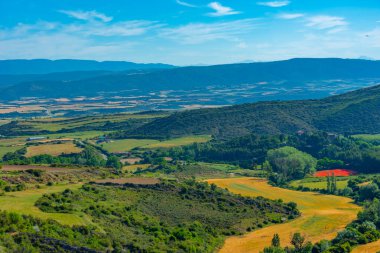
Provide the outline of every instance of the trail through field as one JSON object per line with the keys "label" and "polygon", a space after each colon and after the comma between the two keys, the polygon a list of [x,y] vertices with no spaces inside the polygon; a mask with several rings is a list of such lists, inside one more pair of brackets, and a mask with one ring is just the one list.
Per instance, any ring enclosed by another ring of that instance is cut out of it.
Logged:
{"label": "trail through field", "polygon": [[249,252],[253,253],[260,252],[265,247],[271,245],[271,240],[274,234],[278,233],[281,239],[281,246],[289,245],[292,236],[295,232],[299,232],[306,236],[307,241],[316,242],[325,239],[332,239],[336,236],[337,232],[343,229],[349,223],[355,219],[357,214],[360,210],[360,207],[352,203],[352,200],[348,198],[329,195],[324,195],[316,193],[294,191],[270,186],[265,180],[256,178],[229,178],[227,179],[217,179],[207,180],[207,182],[215,184],[222,188],[226,188],[234,193],[252,197],[261,196],[271,199],[281,199],[287,202],[295,202],[302,214],[299,218],[283,224],[274,225],[260,229],[242,236],[229,237],[220,251],[222,253],[230,253]]}
{"label": "trail through field", "polygon": [[30,215],[38,218],[45,219],[53,219],[57,221],[62,224],[69,225],[84,225],[92,223],[84,216],[80,217],[80,216],[76,214],[60,213],[48,213],[42,212],[39,208],[34,205],[37,200],[44,194],[47,194],[61,192],[67,189],[78,189],[82,184],[72,184],[70,185],[57,185],[49,187],[45,187],[41,189],[30,189],[23,191],[6,193],[4,196],[0,196],[0,210],[20,213],[21,214]]}

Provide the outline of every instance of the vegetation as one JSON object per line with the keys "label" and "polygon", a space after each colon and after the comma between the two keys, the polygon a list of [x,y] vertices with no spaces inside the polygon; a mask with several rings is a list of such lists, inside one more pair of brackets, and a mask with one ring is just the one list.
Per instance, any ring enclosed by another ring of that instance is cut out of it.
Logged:
{"label": "vegetation", "polygon": [[[139,185],[127,184],[123,186],[115,185],[85,185],[78,191],[66,190],[60,194],[45,195],[35,203],[42,211],[53,213],[73,213],[82,212],[92,220],[104,233],[101,241],[94,237],[94,233],[88,233],[88,240],[96,240],[91,243],[86,243],[82,246],[94,249],[106,250],[105,249],[137,251],[164,251],[187,252],[192,251],[213,252],[216,247],[222,244],[223,238],[227,235],[240,234],[246,231],[274,223],[280,223],[283,217],[292,218],[297,216],[298,212],[294,205],[271,201],[260,198],[254,199],[235,195],[206,183],[200,183],[190,180],[183,183],[168,182],[155,185]],[[64,242],[73,246],[78,244],[68,240]],[[192,211],[188,212],[189,206]]]}
{"label": "vegetation", "polygon": [[156,138],[161,137],[165,138],[183,136],[195,134],[210,134],[218,138],[228,138],[245,136],[252,133],[267,134],[271,135],[276,134],[293,134],[301,130],[303,131],[310,132],[319,130],[343,134],[372,133],[377,133],[380,126],[378,106],[380,100],[378,95],[380,86],[372,87],[340,95],[318,100],[263,102],[251,104],[236,105],[228,107],[211,109],[204,109],[175,113],[168,117],[159,119],[135,129],[126,131],[127,134],[149,138]]}
{"label": "vegetation", "polygon": [[362,208],[352,203],[352,199],[330,195],[317,194],[310,192],[303,192],[274,187],[268,184],[265,179],[243,178],[229,178],[227,179],[212,179],[207,181],[215,184],[222,188],[226,188],[234,193],[252,197],[261,196],[275,200],[281,199],[286,202],[295,202],[303,216],[283,224],[278,224],[254,231],[242,237],[237,236],[228,238],[225,243],[220,252],[258,252],[271,245],[272,236],[277,233],[281,240],[281,247],[291,246],[291,238],[295,233],[299,233],[312,243],[316,243],[322,240],[333,240],[338,232],[344,227],[356,219],[357,214]]}
{"label": "vegetation", "polygon": [[266,168],[271,174],[272,170],[275,174],[272,175],[272,181],[278,183],[282,181],[286,181],[290,179],[299,179],[311,174],[315,171],[315,169],[317,162],[315,158],[308,154],[300,151],[292,147],[286,147],[288,146],[268,151],[267,159],[269,163]]}

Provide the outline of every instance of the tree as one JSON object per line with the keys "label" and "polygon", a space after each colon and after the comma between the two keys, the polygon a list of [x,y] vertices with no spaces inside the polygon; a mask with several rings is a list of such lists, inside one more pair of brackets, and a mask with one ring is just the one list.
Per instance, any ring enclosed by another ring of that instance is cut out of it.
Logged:
{"label": "tree", "polygon": [[287,179],[302,178],[309,174],[314,173],[317,161],[317,160],[310,155],[306,153],[300,151],[292,147],[286,146],[277,149],[269,150],[267,154],[267,159],[273,169],[273,171],[284,175]]}
{"label": "tree", "polygon": [[280,247],[280,238],[278,234],[277,233],[275,234],[274,235],[272,239],[272,246],[275,247]]}
{"label": "tree", "polygon": [[292,238],[291,243],[294,247],[295,248],[295,252],[302,252],[304,245],[305,241],[305,237],[304,237],[299,233],[298,232],[294,234]]}

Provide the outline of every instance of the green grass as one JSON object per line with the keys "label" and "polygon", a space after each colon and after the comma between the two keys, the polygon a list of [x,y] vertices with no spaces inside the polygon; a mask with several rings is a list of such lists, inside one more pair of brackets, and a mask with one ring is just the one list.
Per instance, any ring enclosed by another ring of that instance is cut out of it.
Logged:
{"label": "green grass", "polygon": [[79,131],[81,132],[65,133],[54,134],[42,135],[48,137],[51,139],[58,138],[66,138],[79,139],[83,140],[90,139],[107,134],[110,131]]}
{"label": "green grass", "polygon": [[129,151],[135,148],[144,146],[155,143],[157,143],[160,141],[149,139],[126,139],[122,140],[116,140],[109,143],[102,144],[101,146],[107,151],[112,153]]}
{"label": "green grass", "polygon": [[102,144],[101,146],[106,150],[113,153],[118,152],[124,152],[129,151],[135,148],[149,149],[162,148],[169,148],[179,146],[188,145],[194,143],[200,143],[209,141],[211,138],[211,136],[205,135],[198,136],[191,136],[172,139],[171,140],[161,141],[150,139],[130,139],[116,140],[109,143]]}
{"label": "green grass", "polygon": [[67,225],[86,225],[91,223],[85,215],[74,214],[56,213],[47,213],[43,212],[38,208],[34,205],[37,200],[45,194],[56,193],[64,191],[66,189],[70,189],[75,190],[80,188],[82,184],[72,184],[70,185],[56,185],[49,187],[45,186],[44,188],[38,189],[29,189],[24,191],[7,193],[3,196],[0,196],[0,210],[15,212],[27,215],[31,215],[38,218],[45,219],[53,219],[58,221],[59,223]]}
{"label": "green grass", "polygon": [[211,140],[211,136],[209,135],[200,135],[196,136],[191,136],[176,138],[170,140],[162,141],[157,143],[153,143],[143,147],[144,148],[152,149],[155,148],[168,148],[187,145],[195,143],[203,143]]}
{"label": "green grass", "polygon": [[[296,187],[300,186],[307,187],[311,189],[326,189],[327,187],[327,183],[326,179],[314,178],[307,178],[305,179],[292,181],[290,184],[291,186]],[[347,187],[347,184],[349,179],[348,177],[346,178],[338,178],[337,181],[337,188],[339,189],[343,189]]]}
{"label": "green grass", "polygon": [[380,140],[380,134],[359,134],[357,135],[353,135],[352,137],[366,141],[376,141]]}
{"label": "green grass", "polygon": [[14,152],[22,148],[23,147],[17,146],[10,147],[4,146],[0,146],[0,160],[6,153],[10,152]]}

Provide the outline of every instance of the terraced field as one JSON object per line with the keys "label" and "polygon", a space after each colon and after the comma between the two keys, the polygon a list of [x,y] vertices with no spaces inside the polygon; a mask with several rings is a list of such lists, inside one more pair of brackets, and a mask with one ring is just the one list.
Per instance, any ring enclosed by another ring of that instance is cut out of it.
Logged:
{"label": "terraced field", "polygon": [[308,241],[316,242],[325,239],[332,239],[336,236],[337,232],[341,230],[349,223],[355,219],[357,214],[360,210],[360,207],[351,203],[351,199],[347,198],[329,195],[323,195],[315,193],[294,191],[270,186],[265,180],[256,178],[228,178],[226,179],[217,179],[207,180],[209,183],[213,183],[222,188],[226,188],[235,193],[253,197],[260,196],[272,199],[281,199],[287,202],[293,201],[297,203],[299,209],[302,213],[301,217],[287,223],[275,225],[260,229],[242,236],[231,237],[226,240],[224,245],[220,251],[221,253],[228,252],[250,252],[254,253],[259,252],[266,246],[269,246],[274,233],[279,233],[282,245],[289,245],[292,234],[296,232],[300,232],[305,235]]}

